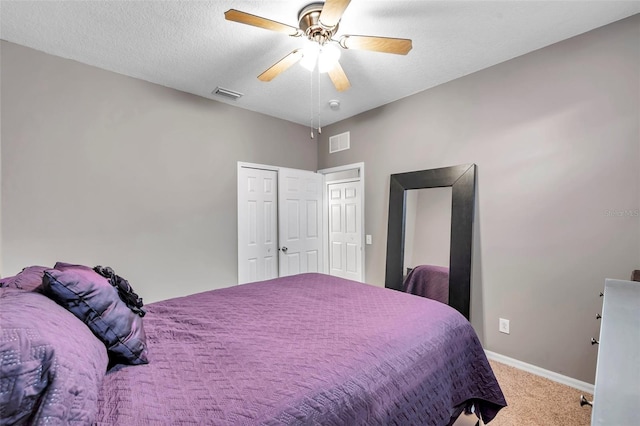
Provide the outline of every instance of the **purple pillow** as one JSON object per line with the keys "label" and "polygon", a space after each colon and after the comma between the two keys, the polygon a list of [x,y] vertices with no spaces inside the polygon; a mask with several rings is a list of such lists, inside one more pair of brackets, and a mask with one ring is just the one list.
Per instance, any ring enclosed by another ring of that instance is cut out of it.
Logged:
{"label": "purple pillow", "polygon": [[90,424],[95,420],[99,390],[107,367],[108,357],[103,343],[93,335],[87,327],[73,315],[42,294],[17,290],[13,288],[0,288],[0,325],[0,424]]}
{"label": "purple pillow", "polygon": [[0,287],[4,287],[21,289],[27,291],[40,291],[43,279],[44,271],[50,268],[41,266],[30,266],[25,268],[17,275],[0,279]]}
{"label": "purple pillow", "polygon": [[120,298],[116,289],[111,285],[107,279],[86,266],[57,263],[53,269],[49,269],[44,272],[43,287],[43,293],[71,312],[78,318],[83,321],[106,346],[112,362],[136,365],[148,363],[146,338],[141,317],[132,312]]}

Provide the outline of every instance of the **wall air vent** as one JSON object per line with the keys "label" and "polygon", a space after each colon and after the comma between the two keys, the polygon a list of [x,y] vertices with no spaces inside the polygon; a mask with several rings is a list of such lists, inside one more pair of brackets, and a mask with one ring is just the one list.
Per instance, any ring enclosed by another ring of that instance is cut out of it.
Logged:
{"label": "wall air vent", "polygon": [[350,149],[350,132],[346,132],[330,137],[329,140],[329,153],[334,153],[336,152]]}
{"label": "wall air vent", "polygon": [[235,101],[236,100],[243,96],[243,94],[227,89],[220,87],[216,87],[216,88],[212,93],[212,94],[224,97]]}

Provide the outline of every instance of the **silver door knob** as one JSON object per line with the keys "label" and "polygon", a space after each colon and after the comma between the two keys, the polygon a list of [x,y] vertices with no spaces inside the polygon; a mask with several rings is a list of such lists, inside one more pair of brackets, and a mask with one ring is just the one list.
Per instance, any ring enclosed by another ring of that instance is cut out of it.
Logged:
{"label": "silver door knob", "polygon": [[280,250],[285,253],[287,253],[288,249],[286,246],[283,246]]}

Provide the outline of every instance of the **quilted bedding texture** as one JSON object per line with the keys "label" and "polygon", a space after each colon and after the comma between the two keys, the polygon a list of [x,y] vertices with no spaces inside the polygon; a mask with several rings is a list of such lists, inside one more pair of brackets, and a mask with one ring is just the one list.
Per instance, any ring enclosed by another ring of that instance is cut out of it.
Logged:
{"label": "quilted bedding texture", "polygon": [[319,274],[304,274],[216,290],[150,304],[145,318],[150,364],[135,366],[118,366],[105,376],[99,398],[98,424],[139,425],[192,424],[230,425],[235,424],[410,425],[447,425],[473,400],[487,423],[506,403],[476,335],[468,321],[456,311],[441,303],[399,292]]}
{"label": "quilted bedding texture", "polygon": [[416,295],[439,301],[443,303],[447,304],[449,300],[449,268],[440,266],[428,265],[418,265],[408,275],[403,285],[405,292]]}

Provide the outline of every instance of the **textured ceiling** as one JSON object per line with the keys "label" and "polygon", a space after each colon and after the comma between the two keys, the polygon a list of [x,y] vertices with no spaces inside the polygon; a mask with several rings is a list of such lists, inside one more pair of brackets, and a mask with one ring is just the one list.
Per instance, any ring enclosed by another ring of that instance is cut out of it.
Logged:
{"label": "textured ceiling", "polygon": [[[0,35],[2,39],[52,54],[301,124],[310,125],[312,104],[319,111],[322,125],[335,122],[640,12],[640,1],[389,1],[353,0],[343,16],[337,36],[344,34],[375,35],[413,39],[413,50],[406,56],[343,49],[340,61],[353,86],[347,92],[337,93],[327,75],[320,75],[320,99],[316,89],[311,100],[311,73],[296,64],[268,84],[257,80],[259,74],[303,43],[301,39],[225,20],[224,11],[233,8],[297,27],[297,12],[311,1],[2,1],[0,5]],[[245,94],[240,100],[233,101],[210,94],[218,85]],[[337,99],[341,104],[339,111],[329,110],[328,100]]]}

